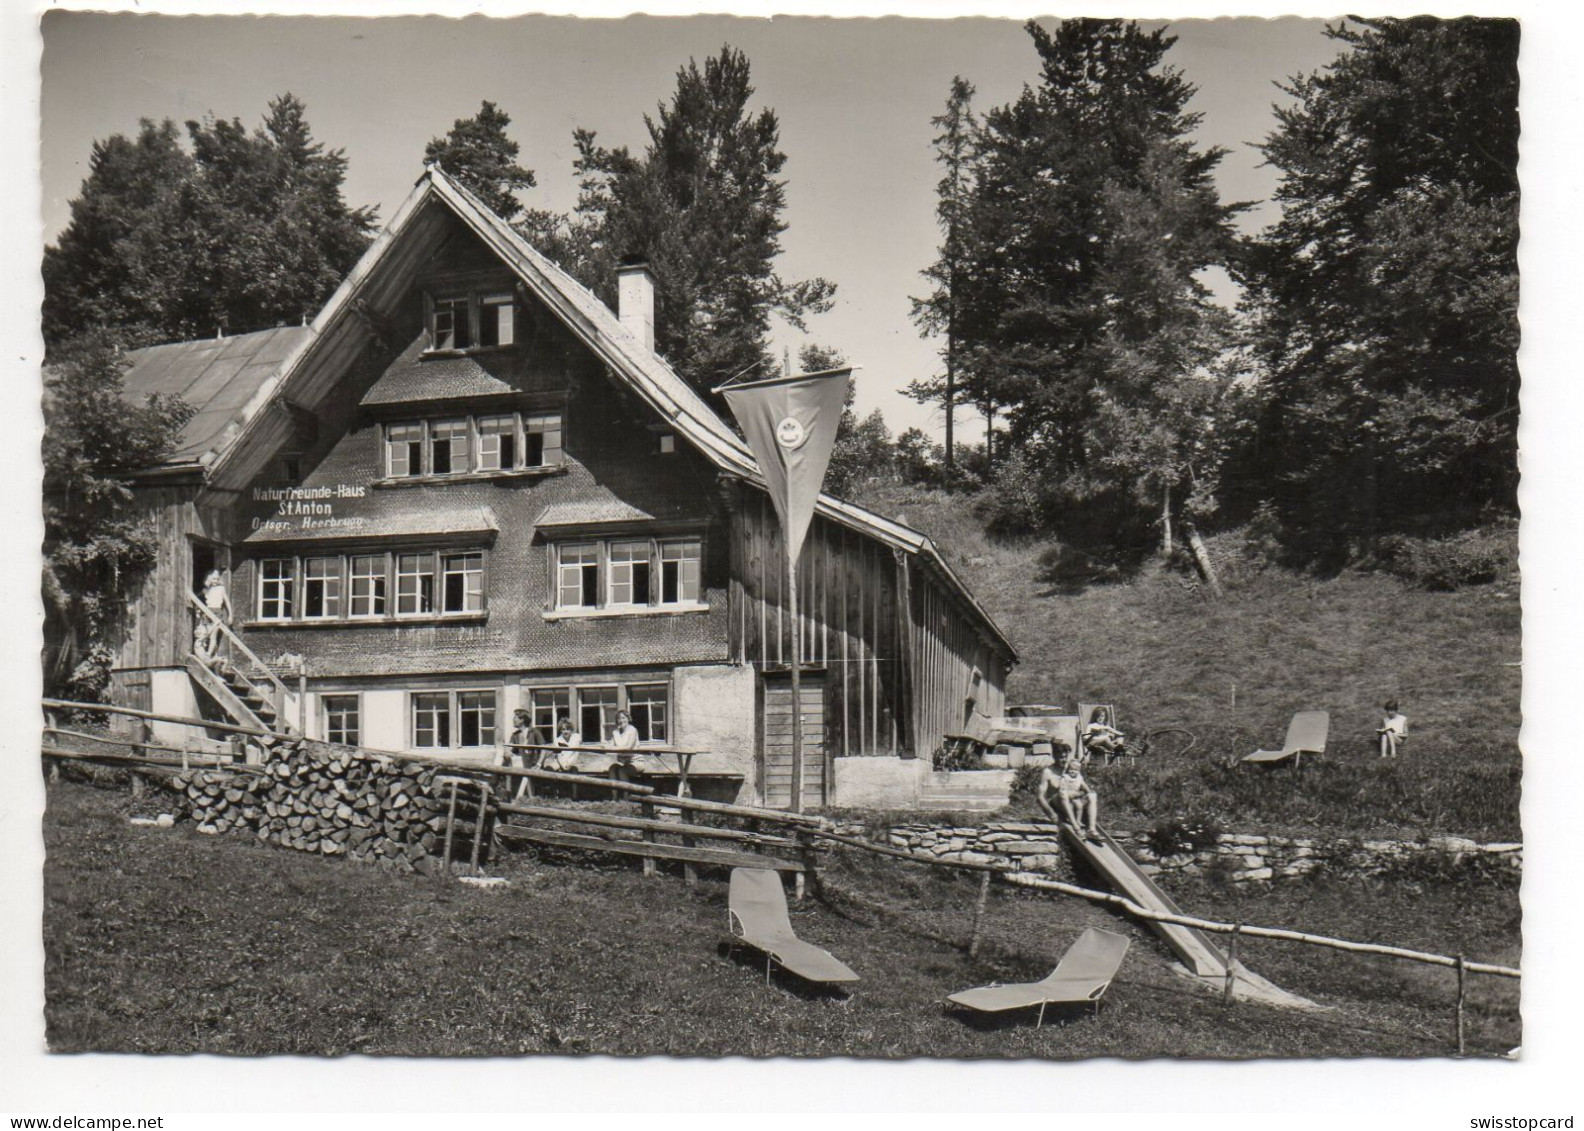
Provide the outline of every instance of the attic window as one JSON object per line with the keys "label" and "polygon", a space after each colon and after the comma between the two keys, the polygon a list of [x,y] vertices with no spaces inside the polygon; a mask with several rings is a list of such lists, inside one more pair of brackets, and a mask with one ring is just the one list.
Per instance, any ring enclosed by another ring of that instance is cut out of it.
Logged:
{"label": "attic window", "polygon": [[658,449],[660,454],[673,454],[676,450],[676,438],[674,433],[667,432],[659,434],[658,441]]}
{"label": "attic window", "polygon": [[515,334],[514,305],[510,293],[484,296],[481,301],[479,344],[484,347],[507,346],[514,344]]}
{"label": "attic window", "polygon": [[439,350],[464,349],[469,346],[471,339],[470,335],[469,300],[464,298],[435,299],[433,306],[432,348]]}

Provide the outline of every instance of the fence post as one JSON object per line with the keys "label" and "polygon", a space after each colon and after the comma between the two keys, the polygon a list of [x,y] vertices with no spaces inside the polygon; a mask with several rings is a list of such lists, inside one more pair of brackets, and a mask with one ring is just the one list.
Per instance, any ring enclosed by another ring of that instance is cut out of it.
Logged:
{"label": "fence post", "polygon": [[1231,932],[1230,951],[1227,966],[1223,994],[1223,1004],[1229,1006],[1233,1003],[1241,926],[1241,923],[1235,923]]}
{"label": "fence post", "polygon": [[[647,877],[654,877],[657,873],[656,858],[647,855],[642,858],[642,874]],[[656,813],[653,803],[646,798],[640,800],[640,815],[647,820],[656,820]],[[641,831],[641,839],[646,843],[653,844],[656,840],[656,835],[654,829],[646,828]]]}
{"label": "fence post", "polygon": [[488,811],[488,804],[491,788],[488,780],[479,781],[479,794],[478,807],[475,817],[470,858],[470,874],[476,876],[480,874],[480,861],[482,834]]}
{"label": "fence post", "polygon": [[1462,1056],[1466,1055],[1465,1034],[1466,969],[1465,957],[1460,952],[1457,956],[1457,989],[1456,1022],[1457,1055]]}
{"label": "fence post", "polygon": [[453,871],[451,862],[458,794],[458,782],[453,778],[450,783],[449,798],[443,854],[443,862],[444,870],[448,873]]}
{"label": "fence post", "polygon": [[968,949],[968,957],[976,958],[979,950],[983,921],[986,911],[992,873],[988,870],[981,873],[981,880],[973,919],[971,936]]}

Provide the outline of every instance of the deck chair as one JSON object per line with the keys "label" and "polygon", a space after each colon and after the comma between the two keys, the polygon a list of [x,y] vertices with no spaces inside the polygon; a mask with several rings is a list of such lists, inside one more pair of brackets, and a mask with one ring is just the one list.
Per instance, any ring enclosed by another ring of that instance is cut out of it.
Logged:
{"label": "deck chair", "polygon": [[1301,756],[1306,753],[1317,755],[1324,754],[1328,738],[1329,716],[1327,711],[1306,711],[1295,713],[1289,725],[1283,746],[1280,750],[1258,750],[1240,760],[1245,764],[1273,765],[1292,760],[1295,766],[1300,764]]}
{"label": "deck chair", "polygon": [[778,963],[786,970],[810,982],[824,984],[852,983],[859,980],[858,975],[825,950],[797,938],[789,918],[784,888],[778,872],[764,869],[734,868],[731,875],[729,894],[729,925],[733,939],[765,953],[766,959],[766,984],[770,981],[772,963]]}
{"label": "deck chair", "polygon": [[1039,1006],[1036,1028],[1042,1026],[1045,1008],[1050,1004],[1092,1003],[1097,1015],[1103,997],[1121,965],[1130,943],[1124,935],[1097,928],[1088,928],[1070,947],[1051,974],[1040,982],[1002,985],[996,984],[963,991],[946,998],[949,1003],[980,1012],[996,1012]]}

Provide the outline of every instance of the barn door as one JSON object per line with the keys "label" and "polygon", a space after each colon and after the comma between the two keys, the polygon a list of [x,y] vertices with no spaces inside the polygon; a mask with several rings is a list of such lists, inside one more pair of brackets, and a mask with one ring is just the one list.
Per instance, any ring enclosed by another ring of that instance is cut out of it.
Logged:
{"label": "barn door", "polygon": [[[767,674],[764,679],[763,733],[762,737],[764,794],[767,807],[791,809],[793,765],[792,743],[794,716],[790,676],[786,674]],[[804,776],[804,810],[825,805],[827,792],[825,779],[826,749],[824,706],[825,692],[823,673],[803,673],[800,683],[801,710],[797,712],[802,730]]]}

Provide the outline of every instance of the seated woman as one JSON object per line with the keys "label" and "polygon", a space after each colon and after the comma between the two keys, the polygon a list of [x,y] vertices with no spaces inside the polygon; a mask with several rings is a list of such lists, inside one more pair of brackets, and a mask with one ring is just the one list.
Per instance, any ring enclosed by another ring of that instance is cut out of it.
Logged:
{"label": "seated woman", "polygon": [[[563,714],[558,721],[554,742],[555,746],[564,748],[582,746],[581,736],[577,733],[569,716]],[[546,762],[546,768],[567,771],[576,770],[578,763],[578,755],[575,749],[561,751]]]}
{"label": "seated woman", "polygon": [[1099,706],[1082,732],[1082,747],[1086,758],[1098,753],[1108,762],[1126,753],[1126,741],[1123,733],[1110,725],[1109,709]]}
{"label": "seated woman", "polygon": [[1098,824],[1098,793],[1084,780],[1079,757],[1070,754],[1065,758],[1060,774],[1047,766],[1042,772],[1038,792],[1038,802],[1048,813],[1052,811],[1048,798],[1050,790],[1055,789],[1061,818],[1085,839],[1097,842],[1101,839]]}
{"label": "seated woman", "polygon": [[[640,737],[627,712],[619,710],[616,715],[616,723],[609,741],[607,745],[618,751],[623,752],[635,750],[639,743]],[[610,772],[611,776],[624,780],[628,778],[631,761],[631,754],[619,753],[616,762],[611,765]]]}

